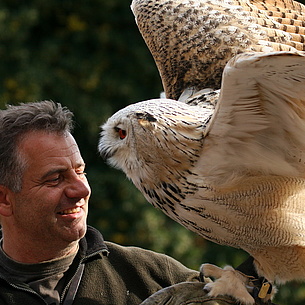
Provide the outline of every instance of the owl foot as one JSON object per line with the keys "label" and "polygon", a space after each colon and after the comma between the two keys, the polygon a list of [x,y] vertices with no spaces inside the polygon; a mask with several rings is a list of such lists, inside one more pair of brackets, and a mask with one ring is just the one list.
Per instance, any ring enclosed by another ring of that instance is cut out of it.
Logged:
{"label": "owl foot", "polygon": [[207,283],[204,288],[205,292],[206,290],[210,296],[215,297],[219,295],[226,295],[230,296],[234,298],[241,303],[247,305],[251,305],[255,304],[255,300],[250,294],[247,289],[247,285],[249,281],[249,277],[236,270],[230,266],[223,267],[223,269],[211,264],[203,264],[200,269],[205,277],[211,277],[217,279],[213,282]]}

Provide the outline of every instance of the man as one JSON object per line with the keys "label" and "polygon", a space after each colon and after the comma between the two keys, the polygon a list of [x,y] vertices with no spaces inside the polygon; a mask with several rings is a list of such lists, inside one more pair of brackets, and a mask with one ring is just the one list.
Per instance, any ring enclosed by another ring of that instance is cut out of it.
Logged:
{"label": "man", "polygon": [[134,247],[124,247],[108,242],[104,242],[100,233],[86,224],[88,205],[91,190],[86,177],[84,160],[72,135],[72,113],[61,105],[48,101],[10,106],[5,110],[0,111],[0,211],[2,231],[0,254],[0,305],[31,304],[55,304],[118,305],[138,304],[159,289],[186,280],[198,281],[198,273],[187,268],[167,256]]}

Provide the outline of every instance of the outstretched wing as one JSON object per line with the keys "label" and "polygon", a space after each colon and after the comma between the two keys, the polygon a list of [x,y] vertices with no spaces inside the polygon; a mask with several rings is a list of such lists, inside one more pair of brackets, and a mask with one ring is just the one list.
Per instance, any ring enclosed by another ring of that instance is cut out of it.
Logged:
{"label": "outstretched wing", "polygon": [[224,71],[222,86],[219,100],[207,132],[207,136],[201,166],[205,176],[221,175],[225,173],[244,174],[265,174],[301,177],[305,178],[305,53],[274,52],[269,54],[255,53],[246,53],[237,56],[228,63]]}
{"label": "outstretched wing", "polygon": [[211,1],[203,0],[133,0],[131,7],[135,16],[138,27],[155,61],[159,71],[167,98],[176,99],[180,96],[183,90],[189,87],[194,87],[198,90],[206,88],[220,89],[221,78],[225,64],[235,55],[242,52],[279,51],[305,50],[304,44],[305,38],[305,6],[297,2],[289,0],[267,0],[263,1],[253,0],[234,0],[230,1],[218,0]]}

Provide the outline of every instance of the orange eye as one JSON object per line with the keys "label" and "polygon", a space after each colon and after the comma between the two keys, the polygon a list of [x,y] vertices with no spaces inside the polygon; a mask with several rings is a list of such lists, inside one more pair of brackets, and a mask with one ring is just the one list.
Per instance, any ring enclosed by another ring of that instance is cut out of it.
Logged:
{"label": "orange eye", "polygon": [[124,130],[120,128],[116,127],[115,130],[118,132],[120,139],[124,139],[127,135],[126,130]]}
{"label": "orange eye", "polygon": [[118,127],[115,127],[114,130],[118,133],[121,140],[125,139],[127,135],[127,134],[126,130],[122,129]]}
{"label": "orange eye", "polygon": [[119,135],[120,139],[124,139],[126,136],[126,131],[121,129],[119,131]]}

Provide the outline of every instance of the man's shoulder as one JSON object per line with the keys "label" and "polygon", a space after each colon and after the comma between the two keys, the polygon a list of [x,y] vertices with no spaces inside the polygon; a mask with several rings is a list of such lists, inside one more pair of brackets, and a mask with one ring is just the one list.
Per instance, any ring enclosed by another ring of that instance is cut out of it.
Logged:
{"label": "man's shoulder", "polygon": [[[121,265],[125,264],[136,265],[145,269],[150,269],[159,270],[164,272],[167,269],[179,271],[184,272],[195,272],[186,267],[175,259],[165,254],[142,248],[137,246],[123,245],[108,241],[104,241],[104,240],[101,234],[97,229],[88,226],[87,238],[91,239],[91,245],[94,244],[93,249],[97,250],[98,249],[104,251],[103,256],[107,262],[112,265]],[[91,249],[92,252],[92,246]]]}
{"label": "man's shoulder", "polygon": [[132,246],[122,245],[109,241],[105,241],[100,231],[93,227],[88,226],[86,235],[83,241],[86,241],[86,251],[87,255],[96,252],[104,251],[105,256],[117,256],[123,256],[127,258],[129,257],[132,258],[136,257],[144,259],[144,258],[151,259],[164,260],[168,260],[166,259],[173,260],[165,254],[154,252],[154,251],[138,247],[139,246]]}
{"label": "man's shoulder", "polygon": [[124,262],[130,264],[136,264],[137,268],[141,268],[144,270],[154,270],[154,272],[167,273],[165,272],[171,273],[180,274],[191,274],[197,276],[198,272],[191,270],[175,259],[165,254],[149,250],[134,246],[124,246],[111,242],[107,241],[106,243],[109,253],[108,259],[115,263],[120,262]]}
{"label": "man's shoulder", "polygon": [[134,246],[121,245],[113,242],[108,241],[104,241],[109,251],[109,254],[116,255],[120,255],[131,258],[144,259],[150,259],[166,261],[167,260],[174,260],[168,256],[164,254],[160,253],[150,250]]}

